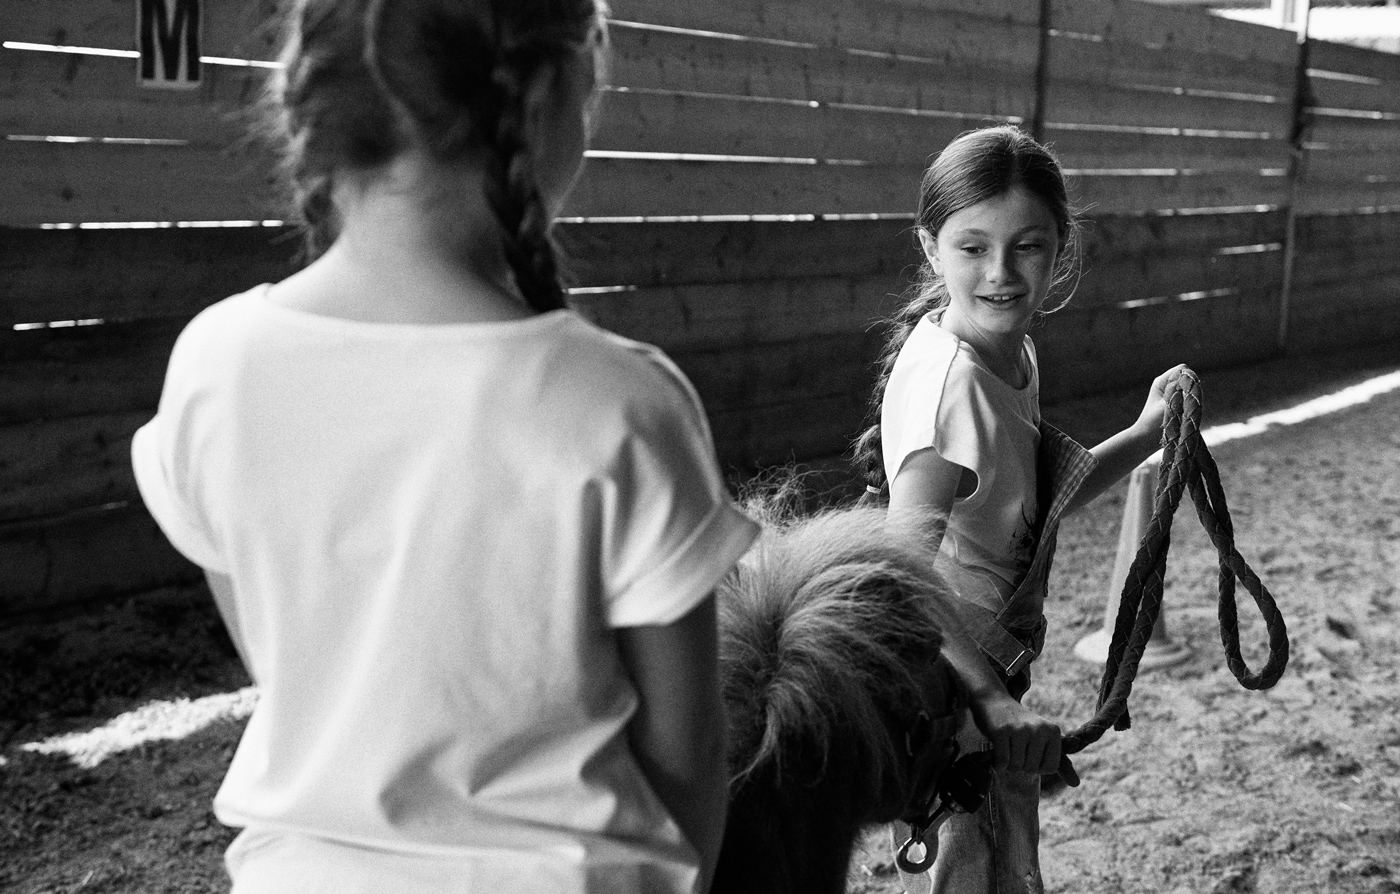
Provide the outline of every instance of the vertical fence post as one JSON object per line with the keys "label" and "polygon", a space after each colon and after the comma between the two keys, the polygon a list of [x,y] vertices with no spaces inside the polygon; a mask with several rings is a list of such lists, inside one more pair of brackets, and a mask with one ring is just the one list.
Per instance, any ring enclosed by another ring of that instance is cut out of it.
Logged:
{"label": "vertical fence post", "polygon": [[1048,87],[1048,57],[1053,0],[1040,0],[1039,11],[1037,59],[1035,69],[1034,104],[1029,128],[1032,138],[1039,142],[1044,142],[1044,115],[1045,99]]}
{"label": "vertical fence post", "polygon": [[1306,174],[1306,155],[1304,143],[1310,124],[1308,109],[1310,102],[1308,74],[1310,50],[1308,33],[1310,22],[1311,3],[1305,3],[1298,33],[1299,48],[1296,65],[1290,147],[1289,178],[1282,263],[1284,268],[1280,286],[1276,352],[1279,356],[1285,354],[1289,333],[1289,321],[1297,252],[1297,207],[1303,179]]}

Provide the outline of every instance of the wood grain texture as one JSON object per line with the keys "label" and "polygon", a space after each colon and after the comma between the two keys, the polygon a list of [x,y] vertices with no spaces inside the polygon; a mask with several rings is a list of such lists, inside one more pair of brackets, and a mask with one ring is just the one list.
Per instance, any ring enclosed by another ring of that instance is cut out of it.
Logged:
{"label": "wood grain texture", "polygon": [[1090,40],[1067,34],[1053,34],[1048,43],[1047,67],[1054,79],[1095,84],[1128,84],[1158,87],[1187,88],[1291,99],[1296,88],[1296,56],[1277,61],[1206,52],[1189,45],[1146,46],[1140,43],[1115,40]]}
{"label": "wood grain texture", "polygon": [[150,90],[136,84],[136,60],[97,56],[24,51],[0,48],[0,132],[9,134],[181,140],[200,145],[221,147],[246,139],[257,118],[254,109],[269,70],[208,65],[198,89],[186,91]]}
{"label": "wood grain texture", "polygon": [[130,443],[133,432],[153,416],[153,409],[130,412],[50,419],[0,426],[0,522],[63,514],[70,511],[137,498],[130,457]]}
{"label": "wood grain texture", "polygon": [[173,549],[141,503],[120,503],[46,519],[0,525],[0,614],[150,590],[161,586],[198,580],[201,571]]}
{"label": "wood grain texture", "polygon": [[259,283],[280,280],[295,270],[300,237],[287,227],[44,230],[0,227],[0,328],[22,323],[98,318],[111,321],[163,317],[188,317],[215,301]]}
{"label": "wood grain texture", "polygon": [[[183,317],[65,328],[26,330],[0,329],[0,437],[10,427],[47,420],[153,410],[158,400],[170,351],[186,321]],[[13,457],[0,457],[0,465],[18,461]]]}
{"label": "wood grain texture", "polygon": [[858,160],[890,164],[925,161],[964,130],[1001,122],[987,116],[914,114],[904,110],[873,110],[790,101],[758,101],[745,98],[631,91],[605,93],[599,126],[589,148],[604,151],[710,154],[718,155]]}
{"label": "wood grain texture", "polygon": [[571,280],[578,286],[656,285],[781,280],[791,277],[878,276],[893,278],[922,259],[912,229],[914,220],[880,219],[872,220],[758,221],[653,223],[562,223],[556,230],[567,254]]}
{"label": "wood grain texture", "polygon": [[1296,58],[1296,38],[1290,31],[1232,20],[1210,14],[1204,10],[1175,8],[1130,0],[1052,0],[1050,27],[1067,32],[1096,36],[1110,41],[1236,57],[1286,65]]}
{"label": "wood grain texture", "polygon": [[1094,215],[1189,209],[1213,209],[1286,204],[1289,195],[1287,178],[1280,176],[1253,176],[1237,173],[1213,173],[1211,174],[1162,176],[1081,174],[1070,177],[1071,195],[1080,208]]}
{"label": "wood grain texture", "polygon": [[1172,168],[1206,172],[1233,172],[1256,174],[1265,169],[1285,170],[1290,162],[1291,147],[1287,140],[1186,135],[1158,132],[1130,132],[1068,128],[1049,124],[1044,137],[1065,168],[1118,169]]}
{"label": "wood grain texture", "polygon": [[1324,109],[1340,109],[1394,113],[1400,112],[1400,78],[1374,83],[1361,83],[1313,76],[1309,81],[1309,100],[1312,107]]}
{"label": "wood grain texture", "polygon": [[1293,110],[1289,101],[1266,102],[1213,96],[1205,96],[1108,84],[1083,83],[1052,78],[1046,93],[1045,118],[1049,124],[1090,124],[1149,128],[1174,128],[1271,134],[1274,138],[1286,139],[1292,126]]}
{"label": "wood grain texture", "polygon": [[575,296],[569,303],[596,324],[620,334],[657,345],[669,352],[720,350],[735,346],[749,347],[830,335],[860,339],[901,304],[902,281],[891,277],[793,277],[781,280],[651,287],[626,292]]}
{"label": "wood grain texture", "polygon": [[609,84],[619,87],[753,97],[983,115],[1029,117],[1034,107],[1034,54],[1026,57],[1024,66],[992,65],[977,57],[942,62],[851,53],[841,49],[720,39],[704,35],[621,27],[611,30],[613,56],[609,67]]}
{"label": "wood grain texture", "polygon": [[228,149],[182,146],[44,143],[0,141],[0,166],[8,175],[0,180],[0,226],[34,226],[45,223],[139,221],[261,220],[278,217],[281,206],[273,164],[257,153]]}
{"label": "wood grain texture", "polygon": [[564,216],[597,217],[714,215],[913,214],[917,203],[917,186],[923,170],[922,164],[898,165],[781,164],[717,161],[664,161],[606,158],[592,158],[586,163],[584,173],[565,203]]}
{"label": "wood grain texture", "polygon": [[[124,50],[135,50],[136,6],[133,0],[5,0],[5,13],[0,22],[0,40]],[[288,0],[207,0],[203,4],[202,50],[204,55],[265,60],[275,58],[278,43],[276,23],[277,10],[287,5]]]}
{"label": "wood grain texture", "polygon": [[1314,69],[1373,78],[1384,82],[1400,83],[1400,55],[1332,41],[1311,39],[1309,43],[1309,66]]}
{"label": "wood grain texture", "polygon": [[1178,363],[1186,363],[1198,371],[1259,361],[1273,354],[1278,308],[1277,295],[1249,293],[1198,300],[1145,306],[1131,309],[1103,308],[1064,311],[1050,316],[1042,327],[1032,333],[1041,357],[1042,402],[1047,403],[1140,384],[1144,389],[1156,375]]}

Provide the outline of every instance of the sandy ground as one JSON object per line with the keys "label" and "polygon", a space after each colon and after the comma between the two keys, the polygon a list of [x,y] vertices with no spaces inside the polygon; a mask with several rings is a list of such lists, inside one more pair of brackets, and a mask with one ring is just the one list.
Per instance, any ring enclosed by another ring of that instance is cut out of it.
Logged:
{"label": "sandy ground", "polygon": [[[1076,762],[1085,782],[1044,803],[1042,859],[1051,892],[1153,891],[1170,894],[1400,891],[1400,551],[1400,390],[1357,407],[1216,447],[1242,552],[1285,609],[1294,655],[1283,681],[1267,694],[1243,691],[1226,670],[1216,631],[1213,553],[1189,506],[1177,517],[1166,600],[1169,632],[1195,651],[1188,663],[1142,676],[1133,695],[1133,728],[1090,747]],[[0,890],[15,892],[195,892],[227,890],[220,854],[233,834],[214,821],[209,805],[252,702],[248,682],[203,591],[192,588],[144,594],[119,604],[31,616],[0,630]],[[1090,717],[1099,670],[1072,655],[1073,643],[1100,626],[1126,490],[1121,486],[1065,524],[1054,578],[1050,641],[1029,700],[1070,727]],[[1207,425],[1248,419],[1400,367],[1400,344],[1295,364],[1272,364],[1205,375]],[[1127,394],[1045,408],[1049,419],[1089,443],[1132,419],[1141,397]],[[851,867],[851,891],[884,894],[899,891],[882,837],[873,832]],[[1263,632],[1245,604],[1247,657],[1256,668],[1262,660]]]}

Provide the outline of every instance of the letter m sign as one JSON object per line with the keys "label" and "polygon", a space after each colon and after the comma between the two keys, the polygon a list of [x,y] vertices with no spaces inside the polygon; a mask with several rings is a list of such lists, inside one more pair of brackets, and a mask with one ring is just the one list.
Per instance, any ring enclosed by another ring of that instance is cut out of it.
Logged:
{"label": "letter m sign", "polygon": [[201,0],[137,0],[137,44],[140,54],[139,79],[143,86],[182,88],[197,88],[200,78],[200,64]]}

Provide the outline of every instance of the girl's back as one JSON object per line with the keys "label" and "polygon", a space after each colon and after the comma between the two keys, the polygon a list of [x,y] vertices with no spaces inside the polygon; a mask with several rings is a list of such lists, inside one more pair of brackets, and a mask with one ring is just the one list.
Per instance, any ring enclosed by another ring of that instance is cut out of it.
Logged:
{"label": "girl's back", "polygon": [[[708,452],[708,432],[689,388],[659,352],[600,332],[567,311],[487,324],[403,325],[348,321],[283,308],[262,287],[214,305],[189,327],[175,350],[158,425],[141,431],[135,455],[162,461],[138,472],[147,477],[200,465],[194,513],[173,504],[156,513],[186,555],[238,582],[230,628],[261,688],[260,703],[215,804],[221,820],[231,824],[282,828],[393,851],[407,848],[480,861],[485,852],[522,843],[587,849],[590,859],[616,863],[616,837],[632,838],[660,872],[688,873],[679,833],[640,775],[623,736],[637,699],[609,634],[614,625],[672,622],[714,583],[684,554],[694,532],[725,520],[723,490]],[[516,856],[511,877],[529,878]]]}

